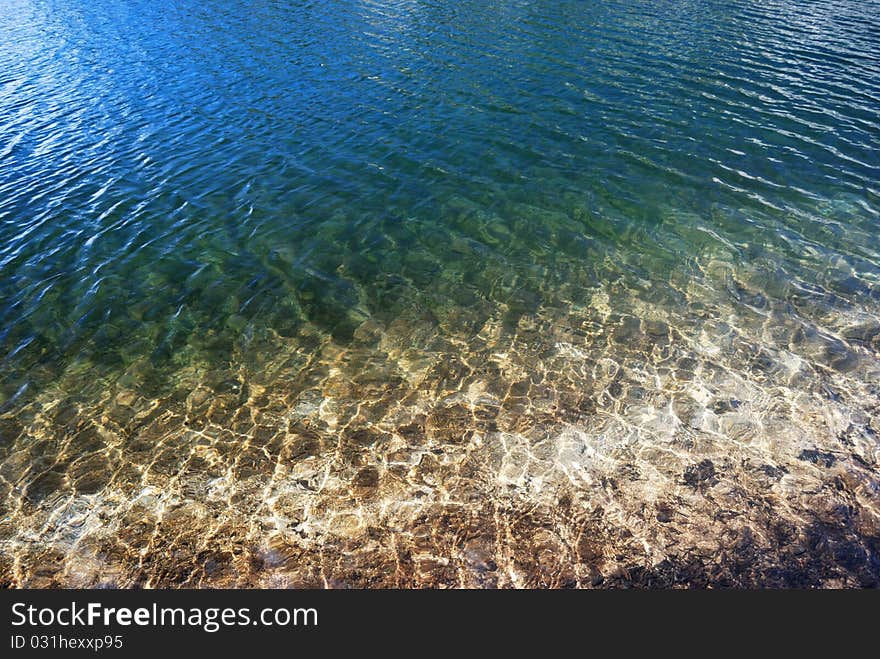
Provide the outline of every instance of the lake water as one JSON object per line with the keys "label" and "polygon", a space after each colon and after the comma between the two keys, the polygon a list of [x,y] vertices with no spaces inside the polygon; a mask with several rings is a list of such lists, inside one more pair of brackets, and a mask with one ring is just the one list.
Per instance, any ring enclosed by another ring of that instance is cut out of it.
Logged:
{"label": "lake water", "polygon": [[7,586],[760,586],[878,586],[880,576],[880,2],[343,0],[334,2],[0,0],[0,580]]}

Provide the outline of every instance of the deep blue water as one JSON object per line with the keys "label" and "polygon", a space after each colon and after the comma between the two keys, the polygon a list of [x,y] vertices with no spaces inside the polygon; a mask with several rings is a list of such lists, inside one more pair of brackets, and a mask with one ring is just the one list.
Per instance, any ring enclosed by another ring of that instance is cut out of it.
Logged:
{"label": "deep blue water", "polygon": [[367,314],[394,314],[407,305],[456,305],[455,292],[436,284],[439,277],[492,304],[506,301],[487,279],[487,269],[537,295],[544,284],[567,278],[571,267],[592,271],[603,258],[627,260],[650,280],[708,240],[770,254],[789,275],[813,281],[839,257],[856,293],[877,289],[880,158],[880,39],[876,3],[560,2],[27,2],[4,0],[0,20],[0,270],[4,397],[39,378],[39,370],[86,357],[113,368],[143,351],[173,353],[189,335],[224,326],[231,314],[283,330],[310,319],[344,342]]}

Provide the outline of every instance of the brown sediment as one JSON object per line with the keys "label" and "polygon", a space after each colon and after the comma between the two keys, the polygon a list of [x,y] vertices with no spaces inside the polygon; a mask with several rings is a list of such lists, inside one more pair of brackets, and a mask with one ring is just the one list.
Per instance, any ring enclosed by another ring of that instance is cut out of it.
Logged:
{"label": "brown sediment", "polygon": [[458,308],[432,318],[411,314],[364,321],[345,344],[309,324],[294,337],[263,330],[250,353],[225,364],[194,364],[178,369],[164,396],[152,397],[119,382],[107,383],[98,395],[74,396],[83,370],[72,369],[58,383],[2,417],[0,567],[4,587],[228,587],[867,587],[880,585],[880,358],[864,308],[840,315],[831,331],[785,315],[781,306],[751,311],[741,305],[742,290],[720,296],[707,268],[706,280],[681,291],[687,302],[676,312],[596,287],[592,303],[512,312],[504,304],[486,313]]}

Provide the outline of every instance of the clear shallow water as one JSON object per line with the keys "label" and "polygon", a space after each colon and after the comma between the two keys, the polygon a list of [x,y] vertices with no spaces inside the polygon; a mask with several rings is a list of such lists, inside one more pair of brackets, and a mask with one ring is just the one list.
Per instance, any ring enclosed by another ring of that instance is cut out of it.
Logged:
{"label": "clear shallow water", "polygon": [[311,2],[295,3],[0,2],[0,460],[2,575],[8,585],[316,585],[320,586],[877,585],[880,574],[880,250],[880,32],[877,3]]}

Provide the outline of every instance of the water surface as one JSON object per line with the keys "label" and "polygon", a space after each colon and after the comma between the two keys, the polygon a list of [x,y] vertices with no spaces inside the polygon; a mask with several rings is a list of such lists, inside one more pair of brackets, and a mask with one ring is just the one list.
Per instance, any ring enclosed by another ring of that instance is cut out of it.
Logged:
{"label": "water surface", "polygon": [[310,2],[0,0],[0,575],[5,586],[616,586],[621,585],[876,586],[880,581],[880,10],[877,2],[314,1]]}

